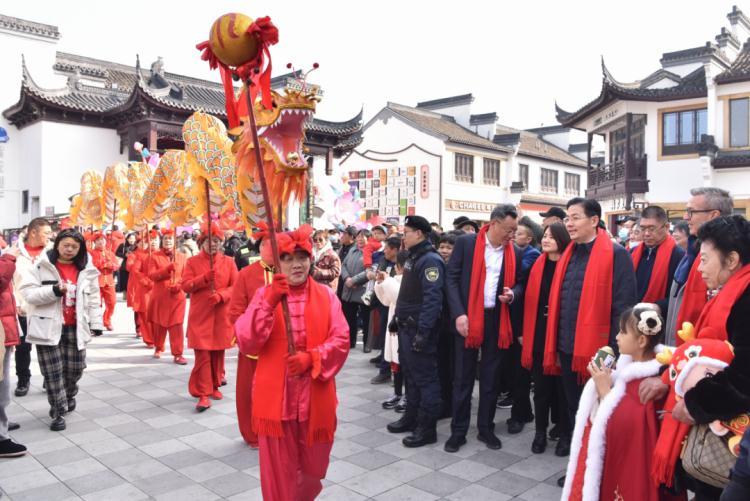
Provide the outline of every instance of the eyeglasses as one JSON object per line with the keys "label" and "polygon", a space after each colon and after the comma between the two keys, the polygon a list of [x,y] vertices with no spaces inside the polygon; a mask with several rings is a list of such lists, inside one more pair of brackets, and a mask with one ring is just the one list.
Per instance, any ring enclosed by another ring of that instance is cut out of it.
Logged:
{"label": "eyeglasses", "polygon": [[685,213],[688,219],[692,218],[694,214],[701,213],[707,213],[712,212],[718,210],[716,209],[705,209],[701,210],[691,209],[689,208],[685,210]]}
{"label": "eyeglasses", "polygon": [[565,217],[562,221],[566,224],[570,222],[577,222],[585,219],[589,219],[588,217],[584,216],[575,216],[571,217]]}
{"label": "eyeglasses", "polygon": [[314,242],[319,243],[323,243],[326,241],[323,239],[317,238],[319,239],[314,239]]}

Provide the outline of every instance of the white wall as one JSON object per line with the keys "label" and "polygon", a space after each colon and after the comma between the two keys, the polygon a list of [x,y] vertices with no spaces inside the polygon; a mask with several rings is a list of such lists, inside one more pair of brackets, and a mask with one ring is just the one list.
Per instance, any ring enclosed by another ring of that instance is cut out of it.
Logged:
{"label": "white wall", "polygon": [[46,207],[54,207],[54,213],[68,212],[69,206],[69,197],[80,190],[80,178],[84,171],[93,169],[103,174],[107,166],[115,162],[127,160],[127,152],[119,153],[120,139],[115,130],[49,122],[41,122],[30,127],[41,127],[42,135],[39,143],[29,145],[31,149],[35,148],[41,150],[41,169],[39,173],[41,184],[39,195],[41,196],[40,206],[43,215]]}
{"label": "white wall", "polygon": [[[22,70],[21,55],[25,55],[27,67],[40,86],[61,87],[65,80],[53,75],[52,68],[55,59],[56,41],[0,30],[0,66],[2,70],[0,77],[0,113],[19,101],[22,81]],[[10,139],[3,147],[3,187],[0,200],[0,228],[17,228],[29,221],[27,216],[21,214],[21,190],[32,188],[28,185],[21,187],[22,178],[31,181],[31,177],[24,171],[32,165],[38,165],[38,159],[34,159],[34,152],[27,151],[27,146],[34,144],[31,138],[40,132],[31,132],[23,134],[0,114],[0,126],[6,130]]]}
{"label": "white wall", "polygon": [[[502,152],[496,152],[474,148],[460,147],[456,145],[450,145],[443,156],[443,199],[477,202],[494,205],[510,201],[509,192],[504,184],[505,175],[509,166],[508,155]],[[474,156],[474,178],[473,183],[460,182],[455,180],[455,153],[468,154]],[[479,212],[456,210],[451,210],[442,203],[441,218],[444,228],[449,227],[456,217],[463,215],[473,219],[488,220],[491,211]],[[483,162],[484,158],[500,160],[500,176],[501,186],[489,185],[484,183],[484,173]]]}

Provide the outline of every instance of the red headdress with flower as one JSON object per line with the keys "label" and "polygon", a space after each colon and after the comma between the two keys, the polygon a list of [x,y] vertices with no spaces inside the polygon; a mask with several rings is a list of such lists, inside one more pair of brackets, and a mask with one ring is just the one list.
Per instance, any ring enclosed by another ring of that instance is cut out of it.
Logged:
{"label": "red headdress with flower", "polygon": [[298,250],[301,250],[312,256],[312,241],[311,237],[314,229],[309,225],[305,224],[296,230],[279,234],[277,238],[280,255],[291,254]]}

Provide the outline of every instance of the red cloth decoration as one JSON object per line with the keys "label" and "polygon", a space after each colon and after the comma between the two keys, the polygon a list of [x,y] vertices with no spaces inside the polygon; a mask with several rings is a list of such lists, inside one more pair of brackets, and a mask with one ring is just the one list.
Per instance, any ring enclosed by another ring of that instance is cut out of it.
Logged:
{"label": "red cloth decoration", "polygon": [[523,330],[523,337],[521,363],[524,368],[531,370],[533,363],[533,350],[539,299],[542,277],[547,258],[547,254],[543,253],[535,262],[531,269],[527,283],[525,295],[525,300]]}
{"label": "red cloth decoration", "polygon": [[[472,273],[469,292],[469,301],[467,312],[469,319],[469,333],[465,340],[465,347],[476,349],[482,346],[484,334],[484,289],[486,274],[485,258],[486,234],[490,226],[485,224],[477,235],[472,264]],[[498,341],[498,347],[502,349],[508,349],[513,341],[513,335],[508,304],[500,303],[500,323]],[[504,247],[503,269],[504,267],[503,287],[513,288],[515,284],[516,267],[515,254],[512,243],[508,243]]]}
{"label": "red cloth decoration", "polygon": [[[287,344],[285,323],[280,305],[275,308],[271,335],[259,354],[253,389],[253,429],[259,436],[284,437],[281,417],[287,366],[284,360],[287,355]],[[333,442],[336,424],[336,410],[337,400],[334,379],[323,381],[317,378],[311,378],[310,387],[310,412],[307,438],[308,444]],[[309,278],[307,282],[307,302],[305,308],[306,351],[310,352],[325,341],[328,335],[330,318],[326,315],[320,316],[321,311],[328,312],[330,308],[330,300],[326,287]]]}
{"label": "red cloth decoration", "polygon": [[[269,17],[259,17],[248,28],[246,33],[254,37],[258,45],[258,50],[256,58],[232,69],[218,59],[211,49],[209,41],[205,41],[196,45],[197,50],[202,51],[201,59],[207,61],[211,69],[219,68],[225,92],[227,114],[230,128],[239,127],[240,108],[246,100],[242,95],[239,101],[235,98],[232,74],[236,73],[244,82],[250,81],[251,102],[254,102],[259,88],[261,93],[263,106],[267,109],[272,109],[272,101],[270,84],[272,68],[272,63],[269,46],[278,43],[278,30]],[[257,74],[255,68],[261,69]]]}
{"label": "red cloth decoration", "polygon": [[169,236],[174,236],[175,234],[175,230],[172,228],[165,228],[161,230],[161,235],[162,237]]}
{"label": "red cloth decoration", "polygon": [[728,333],[726,329],[727,320],[732,308],[741,296],[750,285],[750,263],[736,272],[729,279],[721,288],[719,293],[705,305],[695,326],[695,330],[698,338],[715,338],[724,341],[728,341]]}
{"label": "red cloth decoration", "polygon": [[[647,290],[642,300],[645,303],[653,303],[666,297],[668,284],[667,279],[670,259],[676,243],[672,236],[667,236],[666,240],[658,247],[652,272]],[[636,271],[644,251],[644,245],[639,245],[632,254],[632,259]]]}
{"label": "red cloth decoration", "polygon": [[[572,365],[572,370],[576,371],[582,380],[588,379],[587,364],[600,347],[608,344],[610,335],[614,249],[613,244],[605,230],[599,229],[587,264],[576,325],[576,332]],[[544,373],[555,374],[559,370],[557,366],[557,339],[561,302],[561,290],[567,267],[577,244],[568,246],[557,265],[551,286],[548,313],[547,335],[545,345],[544,364]]]}
{"label": "red cloth decoration", "polygon": [[373,263],[372,259],[373,253],[378,251],[382,247],[382,243],[376,239],[370,236],[362,250],[363,256],[363,264],[366,269],[371,267]]}
{"label": "red cloth decoration", "polygon": [[252,232],[252,238],[256,241],[261,240],[269,236],[269,229],[267,223],[264,221],[259,221],[256,225],[257,231]]}
{"label": "red cloth decoration", "polygon": [[301,250],[312,256],[312,243],[311,236],[313,232],[313,228],[310,225],[306,224],[296,230],[279,234],[277,237],[279,252],[280,256],[293,253],[297,250]]}
{"label": "red cloth decoration", "polygon": [[[682,303],[679,310],[675,329],[679,331],[681,329],[684,322],[690,322],[696,324],[707,301],[707,287],[698,268],[700,262],[700,258],[696,258],[693,263],[687,281],[685,285]],[[676,342],[678,347],[684,342],[679,336],[676,336]]]}
{"label": "red cloth decoration", "polygon": [[103,238],[106,238],[104,234],[100,231],[97,231],[92,234],[91,240],[95,242],[96,241]]}
{"label": "red cloth decoration", "polygon": [[[218,224],[213,220],[210,225],[210,231],[211,235],[218,238],[223,239],[224,235],[223,231],[219,228]],[[206,239],[209,233],[209,227],[205,223],[201,225],[201,235],[199,241],[200,244]]]}

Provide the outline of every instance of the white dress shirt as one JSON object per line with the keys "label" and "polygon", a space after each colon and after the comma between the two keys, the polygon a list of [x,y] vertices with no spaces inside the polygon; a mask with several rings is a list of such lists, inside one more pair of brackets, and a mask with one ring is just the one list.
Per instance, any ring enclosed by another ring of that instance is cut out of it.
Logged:
{"label": "white dress shirt", "polygon": [[484,288],[484,309],[491,309],[496,306],[498,289],[498,284],[503,263],[504,255],[504,246],[493,247],[488,239],[486,239],[485,252],[485,260],[486,274]]}

